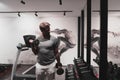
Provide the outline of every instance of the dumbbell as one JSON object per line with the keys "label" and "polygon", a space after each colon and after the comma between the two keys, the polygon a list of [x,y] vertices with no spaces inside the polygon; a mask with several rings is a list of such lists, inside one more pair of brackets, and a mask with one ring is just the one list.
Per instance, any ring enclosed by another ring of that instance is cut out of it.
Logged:
{"label": "dumbbell", "polygon": [[32,45],[37,46],[39,45],[39,40],[37,39],[33,41]]}
{"label": "dumbbell", "polygon": [[66,78],[69,80],[75,80],[75,77],[74,76],[70,76]]}
{"label": "dumbbell", "polygon": [[27,47],[31,47],[31,45],[30,40],[34,40],[33,41],[37,38],[36,37],[35,35],[25,35],[23,36],[26,46]]}
{"label": "dumbbell", "polygon": [[62,75],[64,73],[64,69],[62,68],[58,68],[57,70],[57,74],[60,75]]}
{"label": "dumbbell", "polygon": [[97,55],[96,59],[93,59],[93,61],[95,61],[99,66],[100,60],[98,56]]}
{"label": "dumbbell", "polygon": [[39,40],[37,39],[34,40],[32,39],[29,40],[30,47],[37,47],[39,44]]}
{"label": "dumbbell", "polygon": [[56,68],[58,68],[56,72],[57,72],[58,75],[62,75],[64,73],[64,69],[62,68],[62,64],[60,63],[61,64],[56,63]]}

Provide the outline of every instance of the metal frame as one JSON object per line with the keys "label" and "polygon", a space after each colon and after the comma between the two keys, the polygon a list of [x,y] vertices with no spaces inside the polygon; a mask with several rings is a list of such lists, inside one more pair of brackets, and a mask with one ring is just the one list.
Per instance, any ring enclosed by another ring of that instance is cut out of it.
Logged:
{"label": "metal frame", "polygon": [[81,13],[81,20],[82,18],[81,23],[81,58],[84,59],[84,10],[82,10]]}
{"label": "metal frame", "polygon": [[78,50],[77,48],[78,52],[78,59],[80,56],[80,52],[81,48],[80,50],[81,44],[80,46],[81,40],[81,32],[80,28],[81,28],[80,24],[81,20],[80,19],[82,18],[78,17]]}
{"label": "metal frame", "polygon": [[91,0],[87,0],[87,55],[86,59],[87,57],[87,62],[90,68],[91,62]]}
{"label": "metal frame", "polygon": [[107,71],[108,67],[107,54],[107,43],[108,39],[107,41],[108,37],[107,39],[108,25],[108,0],[100,0],[100,58],[99,73],[99,80],[107,80]]}
{"label": "metal frame", "polygon": [[16,74],[17,63],[19,59],[20,53],[23,51],[25,51],[29,49],[29,48],[24,46],[23,44],[19,43],[17,47],[18,49],[16,56],[16,58],[12,68],[11,79],[12,80],[18,80],[19,77],[20,80],[23,79],[21,80],[26,79],[31,79],[35,80],[36,76],[35,75],[27,74]]}

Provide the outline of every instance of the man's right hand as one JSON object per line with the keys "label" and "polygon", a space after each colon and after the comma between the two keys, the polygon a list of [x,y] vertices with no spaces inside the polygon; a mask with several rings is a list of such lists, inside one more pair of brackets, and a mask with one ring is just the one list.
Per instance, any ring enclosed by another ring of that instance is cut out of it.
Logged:
{"label": "man's right hand", "polygon": [[39,45],[39,40],[38,39],[34,40],[30,39],[29,42],[33,48],[34,47],[35,47]]}
{"label": "man's right hand", "polygon": [[34,46],[38,46],[39,44],[39,40],[37,39],[33,41]]}
{"label": "man's right hand", "polygon": [[56,68],[61,68],[62,67],[62,63],[56,63]]}
{"label": "man's right hand", "polygon": [[33,41],[35,40],[31,39],[30,38],[29,43],[33,43]]}

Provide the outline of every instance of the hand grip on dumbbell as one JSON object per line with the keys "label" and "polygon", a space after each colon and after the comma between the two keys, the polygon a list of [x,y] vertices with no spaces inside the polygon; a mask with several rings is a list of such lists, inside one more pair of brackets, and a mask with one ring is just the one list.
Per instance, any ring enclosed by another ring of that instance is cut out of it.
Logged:
{"label": "hand grip on dumbbell", "polygon": [[32,47],[33,46],[38,46],[39,44],[39,40],[38,39],[34,40],[30,39],[29,41]]}
{"label": "hand grip on dumbbell", "polygon": [[64,73],[64,69],[62,68],[62,64],[60,63],[56,63],[56,68],[59,68],[57,70],[57,74],[60,75],[62,75]]}
{"label": "hand grip on dumbbell", "polygon": [[39,44],[39,40],[37,39],[33,41],[33,44],[36,46],[40,45]]}

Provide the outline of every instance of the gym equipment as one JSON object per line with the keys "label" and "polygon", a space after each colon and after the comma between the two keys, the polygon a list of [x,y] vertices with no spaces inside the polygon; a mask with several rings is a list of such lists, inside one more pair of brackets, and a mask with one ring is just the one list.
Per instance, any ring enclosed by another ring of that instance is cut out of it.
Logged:
{"label": "gym equipment", "polygon": [[110,61],[109,63],[108,61],[108,71],[107,69],[108,80],[120,80],[120,66],[119,68],[117,64],[112,64],[114,63]]}
{"label": "gym equipment", "polygon": [[58,68],[56,72],[57,72],[58,75],[62,75],[64,73],[64,69],[62,68]]}
{"label": "gym equipment", "polygon": [[37,39],[33,41],[32,45],[34,46],[38,46],[39,44],[39,40]]}
{"label": "gym equipment", "polygon": [[5,67],[4,66],[0,66],[0,73],[4,71],[5,71]]}
{"label": "gym equipment", "polygon": [[74,69],[74,65],[72,64],[68,64],[65,70],[66,71],[65,80],[77,80],[77,77]]}
{"label": "gym equipment", "polygon": [[62,67],[62,66],[61,62],[60,64],[56,63],[55,67],[58,68],[58,67]]}
{"label": "gym equipment", "polygon": [[0,64],[0,73],[4,72],[5,71],[9,68],[11,68],[12,65],[10,64]]}
{"label": "gym equipment", "polygon": [[16,55],[16,59],[13,65],[12,70],[11,76],[11,80],[35,80],[36,76],[31,74],[16,74],[17,63],[21,52],[24,51],[29,50],[30,45],[29,42],[30,38],[31,39],[35,40],[35,36],[33,35],[27,35],[23,36],[23,37],[26,44],[19,43],[17,47],[18,50]]}
{"label": "gym equipment", "polygon": [[23,36],[26,46],[27,47],[31,47],[31,43],[29,41],[30,39],[35,40],[36,36],[34,35],[25,35]]}
{"label": "gym equipment", "polygon": [[89,68],[87,64],[83,59],[79,58],[77,59],[73,58],[75,59],[73,60],[75,65],[75,69],[76,69],[79,75],[79,78],[82,80],[99,80],[97,78],[93,73],[93,68],[92,70],[90,66]]}
{"label": "gym equipment", "polygon": [[100,61],[99,57],[97,55],[96,59],[93,59],[93,61],[99,65]]}
{"label": "gym equipment", "polygon": [[57,72],[58,75],[62,75],[64,73],[64,69],[62,68],[62,64],[60,63],[61,64],[56,63],[56,68],[58,68],[56,72]]}
{"label": "gym equipment", "polygon": [[80,58],[76,59],[74,57],[74,61],[73,59],[75,66],[76,64],[76,68],[82,67],[86,67],[87,64],[86,64],[84,60]]}

